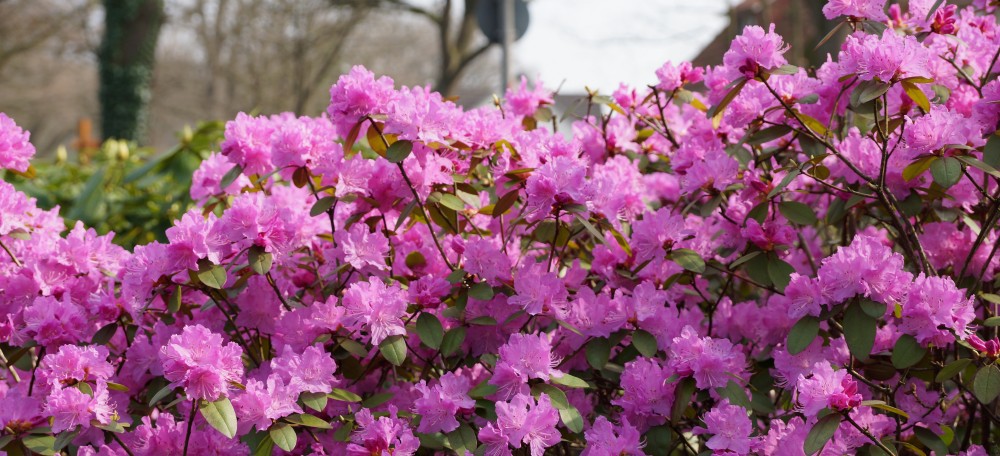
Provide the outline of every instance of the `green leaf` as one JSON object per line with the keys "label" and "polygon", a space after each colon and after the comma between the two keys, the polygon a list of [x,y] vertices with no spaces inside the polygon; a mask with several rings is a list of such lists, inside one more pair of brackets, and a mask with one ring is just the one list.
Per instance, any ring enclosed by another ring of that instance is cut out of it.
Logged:
{"label": "green leaf", "polygon": [[787,349],[789,354],[796,355],[804,351],[811,344],[818,334],[820,320],[813,316],[805,316],[798,321],[791,329],[787,338]]}
{"label": "green leaf", "polygon": [[385,154],[386,159],[392,163],[402,163],[411,152],[413,147],[413,143],[407,140],[399,140],[390,145],[386,151]]}
{"label": "green leaf", "polygon": [[406,358],[407,352],[404,336],[400,335],[393,335],[386,338],[379,343],[379,349],[384,358],[394,366],[398,366],[402,365]]}
{"label": "green leaf", "polygon": [[991,404],[1000,394],[1000,368],[995,364],[992,363],[978,370],[973,382],[973,392],[980,401],[985,404]]}
{"label": "green leaf", "polygon": [[969,166],[974,167],[996,178],[1000,179],[1000,172],[996,168],[977,159],[971,156],[963,155],[959,155],[954,157],[955,158]]}
{"label": "green leaf", "polygon": [[225,286],[228,277],[226,271],[223,267],[216,265],[212,265],[205,270],[196,273],[199,281],[210,288],[217,289],[221,289]]}
{"label": "green leaf", "polygon": [[569,374],[565,374],[558,377],[551,377],[550,379],[551,383],[561,385],[572,388],[589,388],[590,386],[587,382],[579,378]]}
{"label": "green leaf", "polygon": [[446,332],[441,343],[441,352],[443,356],[449,356],[456,352],[461,346],[465,339],[467,329],[463,326],[458,326]]}
{"label": "green leaf", "polygon": [[752,410],[751,403],[746,394],[745,389],[733,380],[728,380],[726,387],[718,388],[717,390],[721,397],[727,398],[731,404],[741,406],[750,411]]}
{"label": "green leaf", "polygon": [[925,156],[927,157],[922,157],[914,161],[904,168],[902,172],[902,176],[905,181],[909,181],[923,174],[934,162],[938,160],[939,157],[935,156]]}
{"label": "green leaf", "polygon": [[717,129],[721,124],[722,117],[725,109],[741,91],[748,81],[745,77],[741,77],[741,78],[733,82],[733,88],[722,98],[718,104],[714,106],[707,112],[707,116],[712,119],[713,128]]}
{"label": "green leaf", "polygon": [[803,203],[792,201],[784,201],[779,204],[779,212],[790,221],[802,225],[810,226],[815,224],[818,220],[812,208],[809,206]]}
{"label": "green leaf", "polygon": [[465,210],[465,202],[463,201],[455,195],[448,193],[444,193],[440,195],[439,203],[443,206],[456,211],[461,211]]}
{"label": "green leaf", "polygon": [[313,205],[310,210],[310,216],[313,217],[320,215],[328,211],[336,201],[336,197],[331,196],[327,196],[320,199],[316,201]]}
{"label": "green leaf", "polygon": [[983,154],[983,161],[995,169],[1000,169],[1000,137],[995,133],[990,135],[985,146]]}
{"label": "green leaf", "polygon": [[875,80],[861,82],[855,89],[858,104],[866,103],[875,99],[886,93],[889,89],[891,85]]}
{"label": "green leaf", "polygon": [[107,389],[110,390],[117,391],[126,392],[130,391],[128,387],[119,383],[111,382],[106,382]]}
{"label": "green leaf", "polygon": [[422,312],[418,318],[416,324],[417,333],[421,341],[427,346],[433,349],[440,349],[444,336],[444,332],[442,324],[436,316],[430,313]]}
{"label": "green leaf", "polygon": [[909,414],[902,410],[887,404],[883,401],[879,400],[868,400],[860,402],[862,406],[867,406],[883,410],[900,416],[908,420],[909,418]]}
{"label": "green leaf", "polygon": [[321,412],[325,409],[329,398],[328,394],[304,392],[300,395],[300,399],[304,405],[316,411]]}
{"label": "green leaf", "polygon": [[946,189],[956,184],[961,179],[962,173],[962,166],[961,162],[953,157],[944,157],[931,163],[930,170],[935,183]]}
{"label": "green leaf", "polygon": [[861,360],[867,360],[874,345],[877,327],[877,320],[866,314],[858,304],[852,304],[846,309],[843,322],[845,337],[850,352],[857,358]]}
{"label": "green leaf", "polygon": [[333,429],[329,422],[310,414],[293,414],[283,418],[293,424],[320,429]]}
{"label": "green leaf", "polygon": [[55,437],[51,435],[31,435],[24,437],[21,441],[31,452],[47,456],[55,454],[54,446],[55,442]]}
{"label": "green leaf", "polygon": [[590,340],[585,348],[585,355],[589,365],[593,368],[599,370],[603,369],[610,357],[611,349],[611,342],[607,339],[602,337],[600,338],[595,338]]}
{"label": "green leaf", "polygon": [[516,188],[511,190],[499,198],[492,210],[491,216],[495,218],[499,217],[505,213],[515,204],[518,199],[520,188]]}
{"label": "green leaf", "polygon": [[273,258],[271,253],[265,251],[263,247],[255,245],[249,249],[248,256],[250,267],[257,275],[265,275],[270,271],[272,264]]}
{"label": "green leaf", "polygon": [[499,323],[493,317],[486,315],[480,316],[467,321],[469,324],[483,326],[494,326]]}
{"label": "green leaf", "polygon": [[381,393],[375,394],[369,397],[362,402],[362,407],[371,409],[376,407],[385,403],[394,397],[394,393],[387,392],[385,393]]}
{"label": "green leaf", "polygon": [[353,392],[338,388],[334,388],[328,395],[329,398],[335,400],[343,402],[350,402],[354,403],[358,402],[362,402],[362,398]]}
{"label": "green leaf", "polygon": [[[787,187],[801,172],[797,167],[796,169],[790,170],[780,182],[768,193],[767,198],[770,199],[777,195]],[[761,219],[757,219],[761,224],[763,221],[763,216]],[[765,208],[765,217],[766,215],[766,206]]]}
{"label": "green leaf", "polygon": [[799,72],[800,68],[793,65],[787,64],[767,71],[773,75],[793,75]]}
{"label": "green leaf", "polygon": [[476,399],[483,398],[490,395],[494,394],[499,390],[496,386],[488,383],[488,380],[484,380],[477,385],[468,392],[469,397]]}
{"label": "green leaf", "polygon": [[151,407],[170,394],[174,391],[173,387],[168,385],[159,390],[150,400],[148,404]]}
{"label": "green leaf", "polygon": [[235,437],[237,430],[237,417],[229,398],[224,397],[220,399],[212,402],[204,401],[200,401],[199,408],[199,412],[204,419],[214,428],[227,437],[231,439]]}
{"label": "green leaf", "polygon": [[670,252],[671,259],[677,264],[686,270],[701,274],[705,271],[705,262],[697,252],[689,249],[676,249]]}
{"label": "green leaf", "polygon": [[948,364],[941,369],[935,377],[935,382],[942,383],[950,379],[966,368],[971,362],[971,360],[966,358],[960,358]]}
{"label": "green leaf", "polygon": [[648,332],[640,329],[641,330],[635,330],[632,335],[632,344],[640,354],[646,357],[654,357],[658,350],[658,345],[654,336]]}
{"label": "green leaf", "polygon": [[673,432],[668,424],[650,428],[644,435],[644,440],[647,444],[642,450],[651,456],[670,456],[668,452],[673,446]]}
{"label": "green leaf", "polygon": [[293,451],[297,443],[297,437],[293,428],[287,424],[283,423],[275,423],[269,428],[268,433],[271,438],[277,446],[283,450],[288,451]]}
{"label": "green leaf", "polygon": [[914,433],[919,441],[930,450],[934,451],[936,455],[946,455],[950,453],[947,446],[944,442],[938,435],[926,428],[920,427],[914,427],[913,429]]}
{"label": "green leaf", "polygon": [[475,431],[466,423],[462,423],[457,429],[446,434],[448,446],[458,454],[469,454],[477,448],[478,442]]}
{"label": "green leaf", "polygon": [[571,407],[559,410],[559,414],[562,422],[572,433],[579,433],[583,431],[583,419],[579,412],[576,408],[571,406]]}
{"label": "green leaf", "polygon": [[905,369],[916,365],[925,355],[927,351],[913,336],[904,333],[897,341],[893,349],[891,357],[893,366],[899,369]]}
{"label": "green leaf", "polygon": [[996,316],[994,317],[990,317],[985,320],[984,319],[983,326],[989,327],[993,327],[1000,326],[1000,316]]}
{"label": "green leaf", "polygon": [[475,284],[470,288],[469,292],[469,296],[478,300],[483,301],[488,301],[494,297],[494,291],[488,283],[480,282]]}
{"label": "green leaf", "polygon": [[901,84],[905,92],[910,99],[925,112],[930,112],[930,102],[924,93],[914,84],[908,81],[902,81]]}
{"label": "green leaf", "polygon": [[841,418],[839,414],[831,413],[818,421],[810,430],[806,437],[804,444],[803,449],[807,455],[811,455],[820,451],[833,436],[840,424]]}
{"label": "green leaf", "polygon": [[58,452],[67,446],[79,435],[81,431],[79,430],[67,431],[63,432],[57,435],[59,436],[54,440],[52,447],[53,451]]}
{"label": "green leaf", "polygon": [[168,312],[172,314],[176,313],[180,310],[182,303],[183,296],[182,293],[182,289],[180,285],[176,285],[173,291],[169,297],[167,303],[167,308]]}
{"label": "green leaf", "polygon": [[243,173],[243,168],[239,165],[235,165],[224,175],[220,182],[219,187],[222,191],[227,188]]}
{"label": "green leaf", "polygon": [[773,284],[779,291],[783,292],[785,288],[790,282],[790,275],[795,272],[794,268],[786,262],[776,257],[768,256],[767,261],[767,274]]}
{"label": "green leaf", "polygon": [[760,145],[780,138],[788,134],[791,130],[791,128],[785,125],[777,125],[772,127],[766,128],[758,131],[748,138],[746,142],[752,145]]}
{"label": "green leaf", "polygon": [[107,344],[117,331],[118,327],[118,322],[114,322],[106,325],[96,332],[93,337],[91,343],[97,345],[103,345]]}
{"label": "green leaf", "polygon": [[733,270],[740,265],[752,259],[758,255],[759,255],[765,252],[759,251],[753,251],[744,255],[740,257],[729,265],[729,269]]}

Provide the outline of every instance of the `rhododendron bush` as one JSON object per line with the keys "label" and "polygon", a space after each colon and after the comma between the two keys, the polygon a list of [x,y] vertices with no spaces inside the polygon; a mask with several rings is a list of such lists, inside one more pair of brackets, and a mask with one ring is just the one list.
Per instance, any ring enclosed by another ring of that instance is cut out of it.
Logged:
{"label": "rhododendron bush", "polygon": [[[190,194],[199,204],[166,230],[167,242],[142,245],[129,252],[79,223],[66,231],[57,209],[44,210],[9,184],[0,182],[0,454],[62,453],[82,455],[321,454],[633,455],[698,454],[982,454],[998,445],[1000,378],[998,220],[1000,216],[1000,67],[1000,33],[992,2],[978,1],[963,9],[939,1],[911,0],[906,8],[876,0],[834,0],[823,11],[849,33],[839,53],[815,70],[787,65],[784,40],[771,29],[749,25],[733,42],[720,67],[664,63],[648,87],[621,86],[610,96],[592,93],[571,132],[559,131],[549,89],[521,82],[493,106],[465,110],[423,87],[403,88],[358,66],[338,79],[324,117],[240,115],[227,124],[221,148],[194,172]],[[0,114],[0,167],[24,173],[34,152],[26,132]]]}

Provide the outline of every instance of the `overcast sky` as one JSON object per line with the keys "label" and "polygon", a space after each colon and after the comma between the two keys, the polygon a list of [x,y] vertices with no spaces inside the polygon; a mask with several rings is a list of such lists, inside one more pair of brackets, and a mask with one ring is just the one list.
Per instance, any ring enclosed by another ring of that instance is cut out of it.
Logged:
{"label": "overcast sky", "polygon": [[644,85],[655,81],[655,70],[667,60],[678,62],[692,58],[728,24],[726,11],[731,0],[530,0],[530,25],[526,34],[516,45],[515,70],[531,77],[540,76],[547,86],[554,88],[563,82],[562,93],[582,93],[585,85],[610,94],[622,81],[632,85]]}

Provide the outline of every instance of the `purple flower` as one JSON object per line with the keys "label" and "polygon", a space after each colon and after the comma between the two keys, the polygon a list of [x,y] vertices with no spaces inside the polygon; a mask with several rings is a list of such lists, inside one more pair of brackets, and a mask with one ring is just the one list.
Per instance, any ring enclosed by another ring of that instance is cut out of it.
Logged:
{"label": "purple flower", "polygon": [[175,387],[183,387],[188,398],[212,401],[228,396],[231,382],[240,382],[243,374],[242,350],[234,341],[224,344],[221,336],[200,325],[185,326],[181,334],[171,336],[168,343],[160,349],[159,359],[163,364],[164,377]]}
{"label": "purple flower", "polygon": [[373,278],[367,282],[357,282],[351,285],[345,293],[342,302],[345,311],[344,320],[346,326],[367,330],[372,344],[377,345],[386,338],[392,335],[406,335],[406,330],[403,325],[402,318],[407,310],[406,293],[397,283],[388,287],[379,279]]}
{"label": "purple flower", "polygon": [[753,426],[745,408],[730,404],[727,398],[722,401],[705,414],[702,418],[705,424],[704,428],[698,427],[693,431],[697,434],[712,434],[706,443],[707,447],[713,450],[717,454],[749,455],[756,443],[750,436],[753,430]]}
{"label": "purple flower", "polygon": [[35,153],[35,148],[29,141],[30,133],[21,129],[14,121],[4,113],[0,112],[0,169],[11,169],[20,172],[26,172],[30,164],[29,162]]}
{"label": "purple flower", "polygon": [[752,78],[758,75],[761,70],[770,70],[781,66],[787,63],[783,55],[789,48],[783,41],[782,37],[774,32],[775,25],[771,24],[768,32],[759,26],[746,26],[741,34],[734,39],[729,50],[723,56],[724,65],[732,71],[748,78]]}

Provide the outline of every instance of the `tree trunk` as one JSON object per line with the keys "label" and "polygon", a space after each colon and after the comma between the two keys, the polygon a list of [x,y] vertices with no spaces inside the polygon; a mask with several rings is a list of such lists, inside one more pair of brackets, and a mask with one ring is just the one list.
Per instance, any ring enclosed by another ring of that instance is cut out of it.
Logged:
{"label": "tree trunk", "polygon": [[102,135],[104,139],[115,138],[136,141],[141,140],[147,121],[156,45],[161,27],[165,18],[163,0],[104,0],[105,12],[105,30],[103,40],[98,54],[100,67],[99,98],[101,106],[101,119]]}

